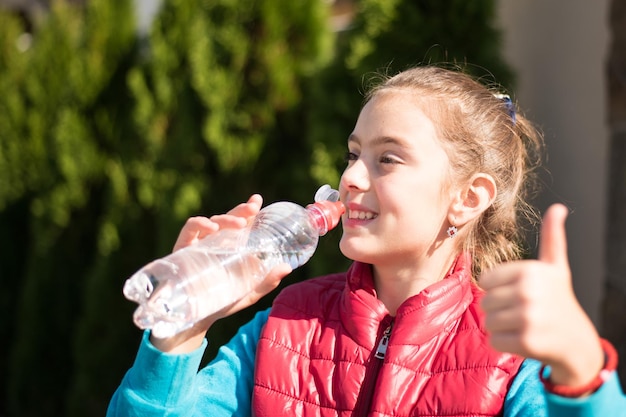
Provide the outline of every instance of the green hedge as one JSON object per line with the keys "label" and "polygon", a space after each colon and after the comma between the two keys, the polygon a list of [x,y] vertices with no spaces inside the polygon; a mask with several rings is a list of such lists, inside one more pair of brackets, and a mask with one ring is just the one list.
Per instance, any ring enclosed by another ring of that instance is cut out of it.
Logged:
{"label": "green hedge", "polygon": [[[29,22],[7,12],[0,13],[0,271],[3,286],[0,297],[0,416],[103,416],[109,397],[132,362],[141,333],[130,321],[135,306],[120,294],[125,279],[149,260],[167,254],[188,215],[221,213],[258,191],[269,201],[288,200],[308,204],[320,183],[338,184],[346,141],[360,108],[364,75],[384,68],[392,72],[424,62],[465,61],[492,71],[499,82],[510,82],[512,74],[499,56],[499,32],[494,26],[494,1],[412,0],[361,0],[351,30],[335,34],[328,28],[329,3],[323,0],[166,0],[145,38],[136,29],[132,0],[90,0],[83,6],[53,0],[50,12]],[[310,276],[346,268],[348,262],[337,251],[339,229],[322,238],[317,255],[283,282],[283,286]],[[206,360],[257,310],[270,305],[273,293],[258,305],[216,324]]]}

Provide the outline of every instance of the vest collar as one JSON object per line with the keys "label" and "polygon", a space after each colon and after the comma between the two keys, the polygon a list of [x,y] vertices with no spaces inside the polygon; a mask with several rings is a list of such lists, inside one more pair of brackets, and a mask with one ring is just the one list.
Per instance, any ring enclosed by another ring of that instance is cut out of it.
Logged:
{"label": "vest collar", "polygon": [[[450,331],[474,298],[471,279],[471,256],[464,252],[454,262],[447,277],[427,287],[418,294],[407,299],[398,309],[394,322],[393,338],[405,344],[421,344],[444,332]],[[342,301],[342,321],[346,329],[362,346],[371,347],[375,342],[379,324],[389,314],[384,305],[376,297],[373,281],[371,265],[358,262],[354,262],[348,271],[347,282]]]}

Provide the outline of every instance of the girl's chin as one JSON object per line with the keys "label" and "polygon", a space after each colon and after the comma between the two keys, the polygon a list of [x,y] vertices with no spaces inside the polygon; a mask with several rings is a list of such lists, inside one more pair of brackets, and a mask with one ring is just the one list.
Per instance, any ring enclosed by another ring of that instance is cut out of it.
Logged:
{"label": "girl's chin", "polygon": [[370,263],[370,257],[367,252],[364,252],[361,248],[364,246],[354,244],[357,242],[350,242],[352,241],[342,239],[339,244],[339,248],[341,252],[346,258],[356,261],[366,263]]}

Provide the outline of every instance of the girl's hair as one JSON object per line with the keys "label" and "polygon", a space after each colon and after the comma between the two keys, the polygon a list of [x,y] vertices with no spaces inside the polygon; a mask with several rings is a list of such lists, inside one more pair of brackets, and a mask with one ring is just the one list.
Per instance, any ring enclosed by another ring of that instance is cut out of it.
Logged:
{"label": "girl's hair", "polygon": [[382,82],[369,89],[365,97],[366,102],[381,92],[392,90],[413,91],[417,101],[423,104],[422,109],[434,122],[451,164],[451,180],[458,182],[467,181],[476,173],[487,173],[495,179],[497,194],[493,203],[472,225],[466,239],[462,240],[462,250],[470,252],[473,259],[473,277],[477,278],[481,272],[503,262],[518,259],[523,256],[525,232],[523,225],[536,225],[540,218],[529,202],[538,188],[537,169],[540,165],[543,148],[543,136],[530,121],[516,111],[512,101],[495,87],[489,87],[457,68],[453,70],[431,65],[412,68],[392,77],[382,76]]}

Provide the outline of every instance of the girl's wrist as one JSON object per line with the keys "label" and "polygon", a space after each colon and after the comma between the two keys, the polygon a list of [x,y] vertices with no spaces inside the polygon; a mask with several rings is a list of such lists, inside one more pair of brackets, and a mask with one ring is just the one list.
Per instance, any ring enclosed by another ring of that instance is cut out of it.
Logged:
{"label": "girl's wrist", "polygon": [[152,336],[150,338],[150,343],[156,348],[162,352],[170,354],[184,354],[192,352],[200,347],[205,336],[197,334],[189,338],[183,339],[175,337],[165,339],[159,339]]}
{"label": "girl's wrist", "polygon": [[539,377],[547,392],[561,396],[572,398],[581,397],[592,393],[599,389],[605,381],[609,379],[611,373],[615,371],[617,367],[618,357],[617,352],[610,342],[605,339],[600,339],[600,343],[604,354],[604,363],[603,367],[590,382],[578,386],[562,385],[551,382],[549,373],[544,363],[539,372]]}
{"label": "girl's wrist", "polygon": [[208,330],[213,321],[208,321],[212,318],[207,318],[199,322],[189,329],[183,331],[171,337],[160,339],[151,334],[150,339],[151,344],[164,353],[178,354],[185,353],[189,353],[195,350],[201,346]]}

